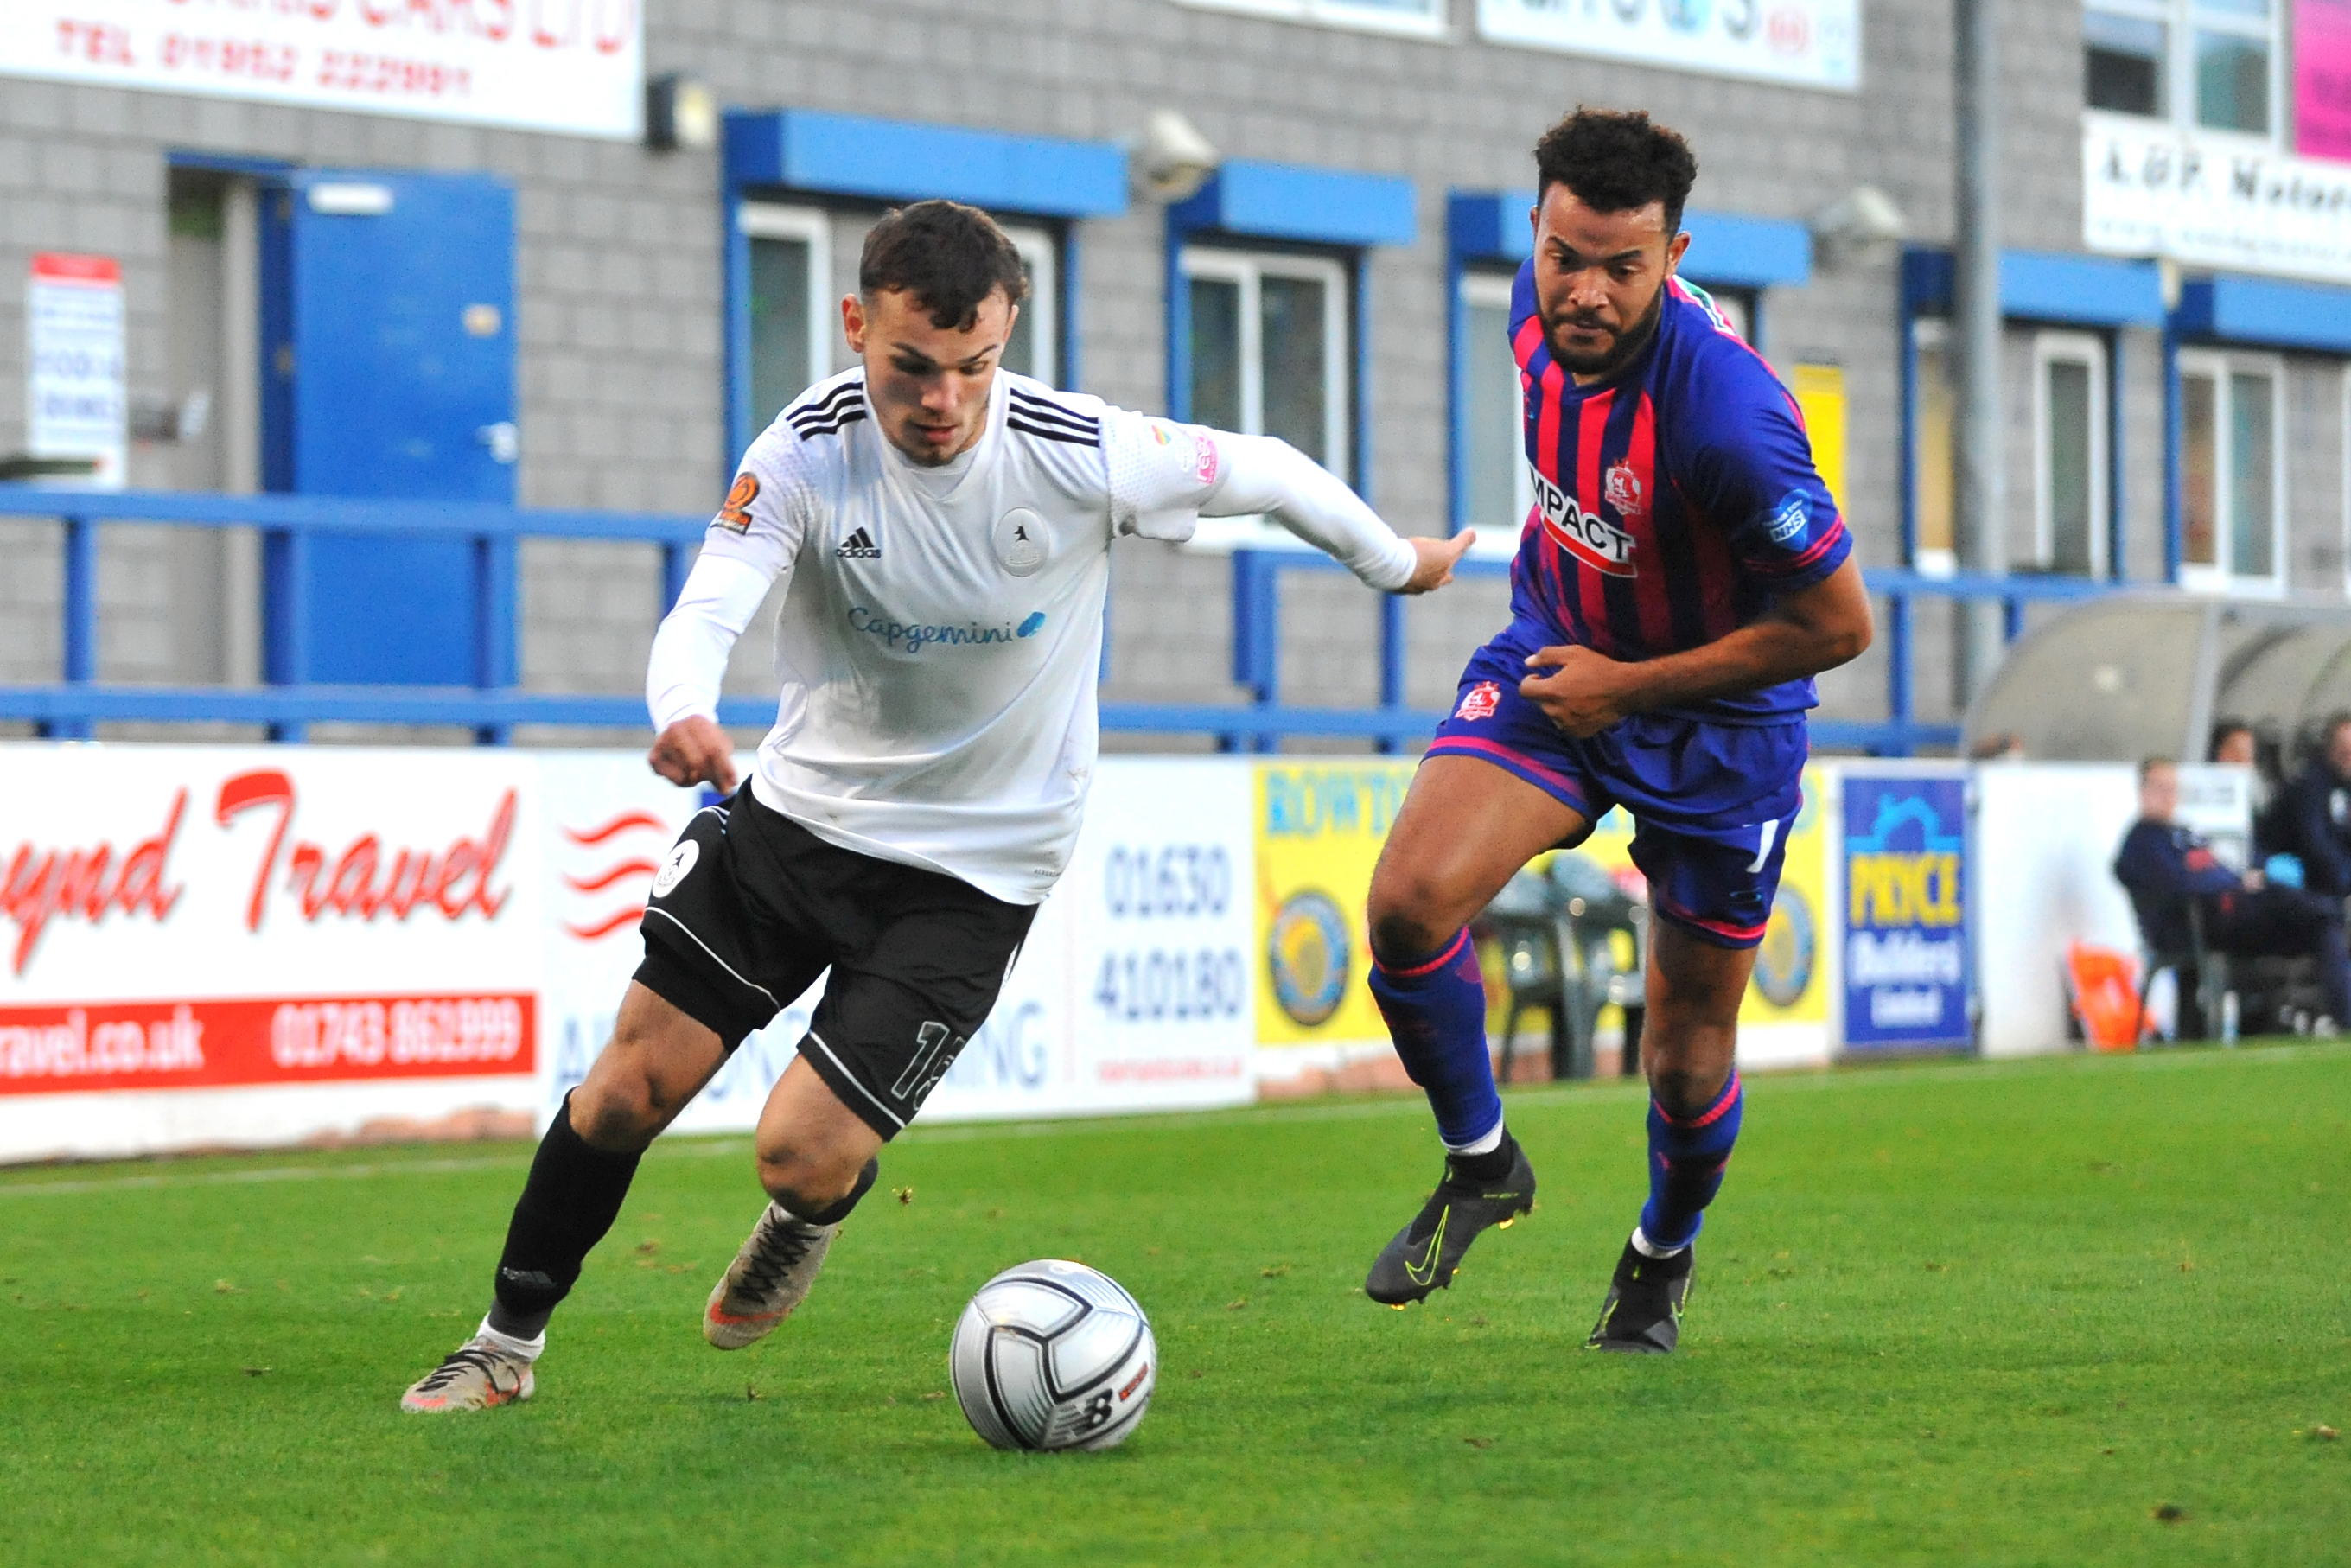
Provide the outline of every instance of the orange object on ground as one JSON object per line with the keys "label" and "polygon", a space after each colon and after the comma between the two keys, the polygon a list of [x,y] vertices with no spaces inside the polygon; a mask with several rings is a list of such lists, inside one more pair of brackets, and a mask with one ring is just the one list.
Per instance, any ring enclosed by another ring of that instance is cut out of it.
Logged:
{"label": "orange object on ground", "polygon": [[2092,1049],[2120,1052],[2135,1050],[2142,1030],[2138,960],[2132,954],[2074,941],[2067,946],[2065,977],[2071,1003]]}

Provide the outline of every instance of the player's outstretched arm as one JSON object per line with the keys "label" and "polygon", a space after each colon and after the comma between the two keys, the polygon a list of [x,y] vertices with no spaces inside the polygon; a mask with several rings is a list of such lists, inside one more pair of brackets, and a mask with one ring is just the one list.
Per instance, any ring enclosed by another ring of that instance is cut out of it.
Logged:
{"label": "player's outstretched arm", "polygon": [[683,788],[707,782],[730,792],[736,785],[731,742],[716,721],[716,704],[731,647],[763,601],[775,574],[744,560],[705,552],[695,561],[677,601],[656,632],[647,670],[647,703],[658,737],[647,758],[653,771]]}
{"label": "player's outstretched arm", "polygon": [[1597,734],[1631,714],[1684,706],[1817,674],[1857,657],[1873,641],[1873,617],[1858,564],[1850,558],[1820,582],[1787,592],[1760,619],[1699,648],[1638,663],[1619,663],[1580,644],[1547,647],[1528,657],[1530,671],[1519,688],[1568,734],[1580,738]]}
{"label": "player's outstretched arm", "polygon": [[1468,531],[1448,538],[1401,538],[1344,483],[1283,440],[1217,431],[1209,434],[1217,449],[1220,476],[1200,510],[1209,516],[1271,515],[1292,533],[1332,556],[1369,586],[1392,593],[1426,593],[1451,581],[1454,567],[1476,538]]}

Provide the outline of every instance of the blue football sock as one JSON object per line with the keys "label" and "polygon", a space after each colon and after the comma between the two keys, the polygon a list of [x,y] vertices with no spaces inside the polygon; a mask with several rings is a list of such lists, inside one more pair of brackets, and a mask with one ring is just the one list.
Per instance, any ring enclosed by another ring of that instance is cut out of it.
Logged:
{"label": "blue football sock", "polygon": [[1640,1238],[1663,1253],[1678,1249],[1696,1239],[1705,1209],[1717,1194],[1741,1124],[1743,1089],[1736,1070],[1713,1103],[1692,1117],[1677,1119],[1667,1115],[1653,1097],[1647,1121],[1651,1193],[1640,1217]]}
{"label": "blue football sock", "polygon": [[1374,956],[1368,982],[1410,1078],[1426,1092],[1445,1145],[1455,1150],[1475,1144],[1499,1127],[1503,1114],[1485,1035],[1486,995],[1476,953],[1466,928],[1434,956],[1390,967]]}

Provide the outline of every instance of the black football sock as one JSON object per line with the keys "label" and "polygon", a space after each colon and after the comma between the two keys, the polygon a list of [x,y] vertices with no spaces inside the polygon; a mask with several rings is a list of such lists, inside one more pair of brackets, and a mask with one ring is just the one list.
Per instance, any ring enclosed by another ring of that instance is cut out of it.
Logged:
{"label": "black football sock", "polygon": [[784,1210],[805,1224],[820,1227],[836,1224],[844,1219],[874,1184],[878,1176],[878,1156],[869,1159],[862,1169],[855,1186],[846,1196],[809,1214],[803,1214],[781,1199],[776,1200]]}
{"label": "black football sock", "polygon": [[1454,1170],[1475,1182],[1500,1181],[1509,1176],[1515,1162],[1518,1146],[1513,1136],[1505,1128],[1500,1143],[1493,1149],[1482,1154],[1448,1153],[1447,1161]]}
{"label": "black football sock", "polygon": [[499,1333],[528,1341],[542,1333],[555,1308],[577,1281],[585,1255],[606,1235],[617,1218],[641,1157],[641,1153],[615,1154],[593,1149],[572,1128],[568,1094],[538,1149],[523,1191],[516,1206],[496,1277],[496,1301],[489,1314],[489,1326]]}

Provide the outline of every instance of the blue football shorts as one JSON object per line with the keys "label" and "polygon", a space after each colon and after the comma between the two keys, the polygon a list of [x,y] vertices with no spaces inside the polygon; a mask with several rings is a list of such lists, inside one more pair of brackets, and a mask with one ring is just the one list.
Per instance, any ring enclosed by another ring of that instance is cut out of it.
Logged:
{"label": "blue football shorts", "polygon": [[1623,807],[1635,821],[1631,857],[1648,882],[1653,913],[1710,945],[1751,949],[1762,939],[1782,873],[1786,833],[1802,804],[1801,773],[1809,753],[1802,715],[1759,723],[1728,723],[1660,714],[1634,715],[1589,739],[1571,738],[1518,689],[1533,643],[1515,626],[1479,649],[1463,672],[1453,713],[1439,726],[1427,754],[1474,757],[1504,769],[1563,802],[1584,818],[1587,827],[1562,847],[1572,849],[1611,808]]}

